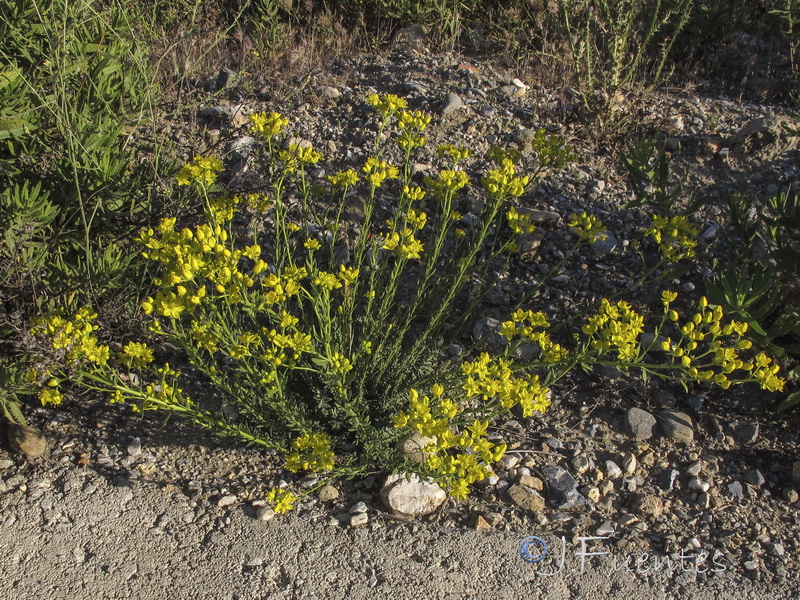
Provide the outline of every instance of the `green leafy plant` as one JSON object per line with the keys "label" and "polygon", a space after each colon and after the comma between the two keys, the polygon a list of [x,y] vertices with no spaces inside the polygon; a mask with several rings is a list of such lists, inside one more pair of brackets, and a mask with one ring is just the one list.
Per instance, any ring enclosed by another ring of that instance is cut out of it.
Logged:
{"label": "green leafy plant", "polygon": [[[753,381],[772,391],[784,386],[776,365],[763,353],[748,360],[747,324],[724,320],[723,309],[704,300],[685,318],[672,306],[678,294],[662,293],[660,315],[643,315],[627,302],[603,300],[579,327],[580,335],[556,341],[548,315],[522,306],[511,313],[498,333],[508,344],[493,355],[480,345],[457,357],[448,356],[447,347],[458,341],[493,282],[490,272],[504,264],[517,236],[532,232],[534,225],[514,204],[531,180],[518,174],[517,152],[494,148],[489,156],[493,164],[470,190],[486,199],[484,211],[469,225],[455,209],[459,194],[473,181],[466,169],[471,154],[465,147],[441,146],[441,170],[421,186],[411,184],[410,170],[415,150],[425,144],[424,131],[431,117],[408,109],[401,97],[371,95],[378,133],[393,132],[405,162],[399,167],[385,161],[381,142],[360,169],[330,174],[326,187],[311,186],[305,169],[323,160],[314,148],[294,146],[275,151],[287,120],[277,113],[252,116],[253,129],[267,146],[275,177],[266,193],[234,197],[220,192],[215,183],[223,164],[216,158],[198,156],[177,174],[177,182],[196,191],[205,206],[205,222],[178,230],[172,217],[139,235],[144,258],[157,266],[156,292],[141,305],[152,320],[150,330],[223,397],[227,410],[193,399],[179,386],[183,375],[140,340],[113,349],[98,338],[93,310],[60,311],[35,320],[32,328],[50,354],[48,381],[72,381],[132,404],[135,410],[160,410],[184,416],[219,433],[285,453],[288,470],[325,472],[326,478],[388,470],[410,470],[439,481],[456,498],[466,497],[470,484],[485,478],[506,447],[487,438],[489,422],[512,411],[526,417],[547,410],[551,387],[574,368],[613,365],[684,383],[730,385]],[[582,213],[568,220],[577,251],[606,231],[598,218]],[[348,237],[344,214],[352,190],[363,200],[354,237]],[[264,232],[237,229],[235,216],[241,210],[253,220],[265,212],[273,226]],[[289,490],[273,490],[270,497],[278,511],[289,510],[296,496]],[[398,449],[397,443],[415,436],[424,456],[414,458]],[[45,405],[62,401],[60,386],[44,386],[38,396]],[[653,341],[641,341],[648,319]],[[391,200],[389,214],[381,214],[381,199]],[[522,305],[535,297],[535,289],[519,300]]]}

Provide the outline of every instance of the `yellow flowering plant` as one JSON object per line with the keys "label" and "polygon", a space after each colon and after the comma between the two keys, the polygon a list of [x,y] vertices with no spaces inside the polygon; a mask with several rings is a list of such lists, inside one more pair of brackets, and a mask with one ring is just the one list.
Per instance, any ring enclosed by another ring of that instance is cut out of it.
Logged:
{"label": "yellow flowering plant", "polygon": [[[272,151],[288,122],[278,113],[251,116],[252,129],[268,146],[273,180],[260,194],[226,196],[212,188],[222,164],[197,158],[180,171],[179,182],[198,192],[206,219],[183,227],[172,217],[142,231],[136,240],[154,273],[152,292],[141,304],[153,337],[178,350],[193,373],[226,400],[226,417],[210,408],[203,398],[191,398],[180,388],[184,375],[162,361],[152,346],[136,340],[119,347],[99,341],[91,309],[49,315],[35,322],[32,333],[44,337],[61,359],[45,376],[57,385],[42,387],[41,402],[55,404],[62,400],[59,382],[68,379],[108,394],[112,402],[128,401],[137,409],[175,412],[219,433],[284,453],[288,471],[321,473],[320,485],[332,477],[395,469],[403,465],[442,483],[455,498],[464,498],[507,448],[487,437],[494,420],[511,412],[527,417],[547,411],[554,385],[574,367],[611,364],[681,381],[720,385],[754,382],[769,390],[782,387],[775,364],[766,355],[744,358],[749,350],[741,324],[724,321],[720,308],[704,305],[685,320],[671,307],[675,297],[665,294],[663,315],[653,331],[660,345],[641,343],[650,317],[624,301],[604,300],[583,320],[578,338],[563,339],[550,317],[530,307],[542,284],[523,295],[502,324],[500,334],[509,344],[494,357],[482,348],[451,360],[444,349],[461,339],[476,310],[507,263],[518,236],[531,234],[536,226],[518,204],[533,176],[523,174],[522,155],[513,149],[492,148],[489,157],[493,164],[480,176],[469,175],[471,151],[450,145],[439,148],[440,170],[419,183],[411,180],[411,165],[430,119],[397,97],[377,95],[368,99],[378,118],[375,152],[357,167],[326,176],[326,189],[311,185],[305,170],[325,160],[312,146],[294,145]],[[599,240],[606,228],[596,217],[582,213],[568,221],[576,242],[543,282],[582,247]],[[412,465],[395,444],[413,432],[430,439],[423,464]],[[457,207],[464,191],[481,196],[483,208],[467,226]],[[397,166],[381,156],[383,132],[396,133],[405,162]],[[286,488],[270,492],[277,513],[289,510],[297,498]],[[362,203],[356,228],[345,219],[348,200],[356,188]],[[237,214],[255,223],[246,241],[236,226]]]}

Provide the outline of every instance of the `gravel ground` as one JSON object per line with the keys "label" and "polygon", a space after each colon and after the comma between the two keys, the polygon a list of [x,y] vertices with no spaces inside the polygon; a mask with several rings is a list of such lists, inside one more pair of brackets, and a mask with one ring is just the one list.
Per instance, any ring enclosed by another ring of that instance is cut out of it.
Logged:
{"label": "gravel ground", "polygon": [[[775,420],[764,407],[769,397],[751,390],[692,393],[610,371],[572,377],[558,388],[546,416],[502,422],[493,433],[511,447],[494,479],[461,504],[449,499],[433,514],[415,519],[395,515],[380,502],[381,477],[338,483],[288,515],[272,517],[263,507],[267,489],[279,484],[312,485],[281,471],[279,458],[204,437],[186,424],[132,416],[126,408],[87,398],[59,412],[36,409],[30,419],[47,434],[49,450],[43,458],[26,462],[16,455],[0,456],[0,546],[7,559],[0,581],[5,598],[499,598],[553,598],[609,596],[615,598],[799,598],[798,563],[800,444],[796,419]],[[540,127],[568,138],[580,159],[563,170],[546,174],[520,201],[521,207],[541,211],[541,239],[503,278],[475,324],[503,315],[518,294],[555,264],[573,242],[562,222],[578,210],[601,215],[616,244],[588,250],[569,262],[542,290],[542,306],[556,313],[629,285],[639,258],[630,245],[647,220],[646,211],[619,208],[633,197],[616,155],[599,149],[570,92],[520,86],[519,75],[458,55],[430,55],[414,41],[386,55],[343,59],[298,81],[274,82],[246,74],[221,92],[198,81],[196,113],[178,115],[165,132],[191,151],[225,154],[230,186],[242,190],[259,187],[258,155],[247,138],[246,114],[273,109],[292,117],[294,138],[312,141],[332,158],[314,177],[362,162],[377,130],[364,98],[374,91],[405,96],[411,108],[433,113],[428,148],[444,142],[467,144],[481,154],[493,143],[519,143],[530,166],[536,161],[525,141]],[[631,98],[623,109],[669,139],[678,173],[687,173],[686,201],[702,193],[709,199],[700,213],[706,245],[723,257],[730,241],[720,223],[722,193],[732,188],[771,194],[799,180],[794,141],[780,127],[788,117],[780,106],[728,96],[721,89],[701,85],[694,89],[660,93],[641,107]],[[710,263],[701,261],[698,268],[669,283],[689,299],[699,297]],[[424,174],[433,160],[432,150],[420,154],[416,170]],[[548,545],[544,558],[534,563],[543,546],[519,544],[533,535]],[[563,470],[572,502],[557,498]],[[462,208],[469,215],[474,199],[467,197]],[[669,427],[676,416],[684,426]]]}

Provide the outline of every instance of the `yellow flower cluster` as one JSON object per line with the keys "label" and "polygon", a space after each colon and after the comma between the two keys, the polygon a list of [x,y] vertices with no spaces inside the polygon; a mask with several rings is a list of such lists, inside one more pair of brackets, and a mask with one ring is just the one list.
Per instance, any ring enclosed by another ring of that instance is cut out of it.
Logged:
{"label": "yellow flower cluster", "polygon": [[215,224],[223,224],[232,220],[236,213],[237,208],[242,204],[246,204],[255,211],[262,213],[267,211],[271,205],[271,201],[267,195],[254,193],[243,196],[237,195],[228,195],[224,194],[210,198],[208,202],[209,214],[210,220]]}
{"label": "yellow flower cluster", "polygon": [[533,376],[529,375],[521,377],[514,376],[510,360],[499,358],[493,361],[488,353],[482,353],[475,361],[462,363],[462,372],[466,377],[463,389],[469,397],[480,396],[485,402],[498,400],[505,410],[509,410],[518,405],[520,406],[524,417],[530,417],[536,412],[544,413],[550,404],[549,393],[549,388],[542,387],[539,376]]}
{"label": "yellow flower cluster", "polygon": [[280,134],[283,128],[289,123],[289,119],[276,112],[268,113],[256,113],[249,116],[252,125],[250,131],[258,134],[267,139],[274,137]]}
{"label": "yellow flower cluster", "polygon": [[398,413],[393,417],[395,428],[409,427],[424,437],[435,438],[435,442],[423,448],[428,454],[426,459],[427,465],[437,476],[439,480],[449,486],[450,495],[459,500],[463,499],[469,494],[469,485],[482,480],[490,475],[487,465],[500,459],[506,450],[506,444],[495,445],[487,439],[488,421],[475,420],[459,433],[451,420],[458,415],[458,407],[451,399],[443,397],[444,391],[441,385],[435,384],[433,388],[434,401],[428,396],[421,397],[416,389],[410,390],[410,401],[408,411]]}
{"label": "yellow flower cluster", "polygon": [[355,185],[359,180],[358,174],[352,168],[326,177],[328,181],[333,187],[346,188]]}
{"label": "yellow flower cluster", "polygon": [[176,175],[176,180],[179,185],[188,185],[197,184],[202,187],[210,186],[214,184],[217,178],[218,173],[222,171],[223,167],[221,160],[215,157],[209,157],[205,158],[198,155],[193,161],[183,166]]}
{"label": "yellow flower cluster", "polygon": [[321,153],[315,150],[310,146],[302,146],[295,144],[291,144],[288,149],[280,152],[278,157],[284,164],[284,173],[293,173],[305,165],[318,163],[324,157]]}
{"label": "yellow flower cluster", "polygon": [[435,196],[440,199],[444,198],[449,194],[453,194],[463,188],[470,183],[469,177],[465,172],[458,170],[452,170],[444,169],[439,172],[437,179],[430,178],[426,178],[425,182],[430,188]]}
{"label": "yellow flower cluster", "polygon": [[526,311],[518,308],[511,316],[511,320],[503,322],[500,334],[512,342],[516,339],[524,340],[536,343],[539,347],[542,361],[546,363],[555,363],[567,359],[568,351],[560,345],[552,341],[545,330],[549,328],[550,324],[545,314],[541,312]]}
{"label": "yellow flower cluster", "polygon": [[272,488],[267,495],[267,501],[275,503],[274,512],[279,514],[283,514],[293,509],[295,501],[298,499],[291,491],[281,488]]}
{"label": "yellow flower cluster", "polygon": [[699,233],[696,227],[690,223],[685,216],[677,215],[669,217],[664,217],[657,215],[653,215],[653,227],[646,229],[645,235],[653,238],[658,245],[662,256],[667,260],[675,262],[694,256],[697,245],[697,237]]}
{"label": "yellow flower cluster", "polygon": [[415,238],[413,229],[409,228],[405,228],[399,232],[392,233],[385,238],[382,248],[391,251],[397,251],[398,254],[405,259],[419,259],[424,249],[422,242]]}
{"label": "yellow flower cluster", "polygon": [[399,113],[397,122],[398,126],[401,131],[397,141],[398,145],[405,150],[409,151],[416,147],[423,147],[427,141],[422,134],[431,120],[431,117],[418,110],[413,112],[404,110]]}
{"label": "yellow flower cluster", "polygon": [[452,159],[454,164],[457,164],[461,161],[469,157],[473,156],[473,152],[468,148],[451,144],[447,144],[445,145],[441,145],[437,147],[437,152],[440,157],[448,156]]}
{"label": "yellow flower cluster", "polygon": [[513,206],[507,211],[506,215],[507,221],[510,228],[515,234],[531,234],[535,229],[535,227],[531,221],[530,216],[531,215],[520,213]]}
{"label": "yellow flower cluster", "polygon": [[516,176],[514,162],[509,158],[503,158],[500,164],[500,168],[490,170],[484,178],[482,182],[484,189],[491,195],[501,199],[521,196],[529,182],[529,176],[520,177]]}
{"label": "yellow flower cluster", "polygon": [[82,308],[73,315],[72,319],[66,319],[60,311],[45,317],[37,317],[31,320],[31,331],[32,335],[43,334],[49,337],[54,350],[65,349],[67,362],[75,362],[86,360],[95,365],[100,366],[105,365],[110,357],[110,350],[108,346],[101,344],[93,332],[99,327],[92,322],[97,318],[97,314],[88,308]]}
{"label": "yellow flower cluster", "polygon": [[376,188],[381,187],[386,179],[395,179],[399,178],[399,171],[397,167],[389,164],[385,161],[370,156],[367,160],[363,168],[365,174],[364,178],[369,182],[372,187]]}
{"label": "yellow flower cluster", "polygon": [[[660,348],[674,358],[689,378],[698,381],[710,381],[727,390],[734,382],[757,381],[763,389],[771,391],[782,391],[785,381],[777,375],[779,368],[764,352],[758,354],[753,361],[744,360],[738,353],[752,348],[752,342],[744,337],[748,329],[747,323],[732,321],[723,325],[722,320],[724,315],[722,307],[709,305],[708,301],[704,296],[698,303],[699,310],[685,323],[679,328],[681,336],[676,344],[669,337],[661,343]],[[675,295],[665,292],[662,298],[669,319],[677,323],[680,318],[677,312],[668,308]],[[737,370],[749,374],[737,380],[729,376]],[[722,338],[733,338],[727,344]],[[705,348],[699,345],[705,344]]]}
{"label": "yellow flower cluster", "polygon": [[580,214],[574,214],[568,224],[570,228],[574,229],[580,240],[592,243],[597,241],[601,241],[605,239],[605,235],[602,235],[606,229],[602,223],[597,217],[588,215],[585,211]]}
{"label": "yellow flower cluster", "polygon": [[288,454],[286,460],[286,469],[293,472],[304,470],[315,472],[330,470],[334,467],[334,454],[331,448],[331,442],[327,434],[321,433],[304,434],[293,441],[292,446],[293,451]]}
{"label": "yellow flower cluster", "polygon": [[119,356],[119,361],[129,368],[139,369],[154,361],[153,351],[146,344],[137,342],[129,342],[123,349],[122,353]]}
{"label": "yellow flower cluster", "polygon": [[269,305],[281,303],[292,297],[297,296],[300,292],[302,288],[299,282],[309,276],[306,267],[287,267],[279,274],[271,274],[264,278],[261,283],[262,287],[268,289],[263,296],[265,302]]}
{"label": "yellow flower cluster", "polygon": [[624,362],[633,360],[638,356],[640,347],[638,341],[639,335],[643,332],[644,318],[634,310],[628,303],[623,301],[613,304],[604,298],[596,315],[589,317],[588,322],[582,328],[583,333],[590,337],[592,347],[602,355],[613,350],[617,351],[618,359]]}
{"label": "yellow flower cluster", "polygon": [[[218,223],[214,227],[204,223],[193,230],[186,228],[179,232],[174,231],[175,218],[162,219],[157,232],[150,229],[141,233],[138,239],[148,250],[141,254],[146,258],[161,263],[164,270],[162,277],[155,282],[162,287],[154,298],[150,297],[141,304],[147,314],[155,313],[168,318],[178,318],[185,312],[190,315],[207,297],[206,280],[225,302],[231,304],[241,302],[243,289],[254,286],[253,276],[265,270],[267,265],[258,258],[261,253],[260,247],[255,245],[240,249],[232,250],[227,247],[228,234]],[[238,270],[241,257],[247,257],[256,261],[251,275]]]}
{"label": "yellow flower cluster", "polygon": [[366,98],[367,103],[371,106],[385,119],[400,110],[406,109],[408,105],[406,100],[393,94],[386,94],[382,95],[376,94],[372,94]]}

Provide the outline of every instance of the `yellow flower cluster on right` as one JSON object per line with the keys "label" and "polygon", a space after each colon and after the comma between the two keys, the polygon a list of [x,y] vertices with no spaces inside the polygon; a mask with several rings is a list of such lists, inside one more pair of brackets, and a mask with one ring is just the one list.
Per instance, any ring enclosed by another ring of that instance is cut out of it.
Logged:
{"label": "yellow flower cluster on right", "polygon": [[[710,305],[704,296],[698,303],[698,309],[687,322],[679,326],[680,337],[676,343],[669,337],[660,343],[660,350],[668,353],[680,366],[688,378],[698,381],[710,381],[727,390],[733,383],[756,382],[766,391],[781,391],[786,381],[777,375],[781,368],[762,351],[752,360],[745,360],[738,352],[752,349],[752,342],[744,337],[748,329],[748,324],[732,320],[726,324],[722,323],[724,313],[722,307]],[[678,324],[680,318],[677,311],[671,309],[670,304],[676,296],[666,293],[662,297],[668,319]],[[746,374],[737,378],[731,376],[738,370]]]}
{"label": "yellow flower cluster on right", "polygon": [[585,211],[579,214],[574,214],[568,223],[569,228],[574,229],[580,240],[592,243],[604,240],[606,228],[598,218],[592,215],[588,215]]}

